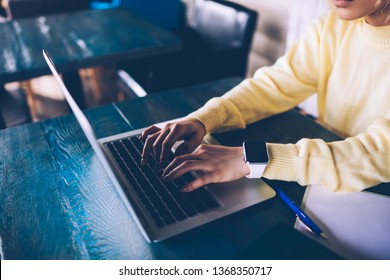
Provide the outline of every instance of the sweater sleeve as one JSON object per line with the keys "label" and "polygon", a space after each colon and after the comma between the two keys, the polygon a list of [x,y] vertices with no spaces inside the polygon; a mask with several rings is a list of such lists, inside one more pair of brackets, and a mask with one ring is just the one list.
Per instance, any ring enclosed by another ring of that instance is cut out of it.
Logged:
{"label": "sweater sleeve", "polygon": [[295,43],[287,53],[276,62],[273,66],[260,68],[255,74],[253,78],[247,79],[225,94],[222,97],[210,99],[203,107],[188,116],[199,119],[204,125],[207,132],[218,132],[247,127],[246,125],[257,121],[271,115],[283,112],[292,108],[304,100],[317,91],[320,59],[320,37],[323,20],[320,19],[310,27],[306,35],[300,40]]}
{"label": "sweater sleeve", "polygon": [[318,139],[303,139],[295,144],[267,144],[270,156],[270,163],[265,170],[264,177],[271,179],[275,179],[289,181],[297,181],[300,185],[315,184],[320,184],[334,191],[340,191],[344,192],[359,191],[383,182],[390,182],[390,176],[389,168],[390,164],[390,111],[386,117],[378,119],[370,125],[367,131],[341,141],[326,143],[322,140]]}

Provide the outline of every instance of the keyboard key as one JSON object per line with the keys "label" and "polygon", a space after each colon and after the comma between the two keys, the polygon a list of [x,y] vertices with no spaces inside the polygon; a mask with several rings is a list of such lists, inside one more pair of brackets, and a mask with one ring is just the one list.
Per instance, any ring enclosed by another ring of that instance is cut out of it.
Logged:
{"label": "keyboard key", "polygon": [[[125,165],[123,161],[120,157],[112,144],[108,144],[107,146],[114,157],[119,166],[123,172],[125,176],[133,187],[138,196],[148,211],[158,227],[160,227],[164,226],[164,224],[161,218],[155,210],[147,197],[143,191],[139,184],[131,173],[129,168]],[[125,189],[125,193],[129,196],[129,192]]]}
{"label": "keyboard key", "polygon": [[142,172],[136,161],[133,159],[128,151],[126,151],[124,144],[121,142],[116,142],[114,145],[122,156],[126,158],[126,162],[129,166],[134,172],[135,179],[139,182],[145,193],[156,210],[163,220],[166,225],[172,224],[175,221],[172,215],[165,205],[161,200],[156,191]]}
{"label": "keyboard key", "polygon": [[[158,227],[162,227],[197,215],[219,206],[213,197],[204,189],[200,189],[190,193],[182,193],[181,188],[188,183],[194,180],[194,176],[189,173],[178,179],[173,182],[162,182],[160,177],[162,173],[155,170],[156,162],[151,153],[148,164],[143,166],[140,163],[144,142],[136,136],[105,144],[109,151],[135,192]],[[126,195],[130,195],[130,191],[125,189]]]}
{"label": "keyboard key", "polygon": [[171,182],[167,182],[166,184],[168,192],[173,196],[178,203],[181,208],[185,213],[187,216],[188,217],[192,217],[198,214],[192,206],[188,199],[186,199],[185,195],[178,189],[176,185],[175,185]]}
{"label": "keyboard key", "polygon": [[[205,206],[207,210],[212,209],[213,209],[219,206],[218,202],[215,199],[205,188],[200,188],[194,191],[193,190],[194,197],[195,195],[198,199],[193,198],[194,203],[200,203],[197,201],[200,201]],[[190,182],[194,180],[195,178],[192,174],[188,173],[183,176],[177,180],[174,181],[181,187]],[[203,206],[198,205],[199,209],[202,209],[201,211],[204,212],[203,207]]]}
{"label": "keyboard key", "polygon": [[215,199],[204,189],[200,189],[196,190],[198,196],[206,206],[209,209],[213,209],[219,206],[219,205]]}
{"label": "keyboard key", "polygon": [[[166,189],[166,186],[162,182],[156,175],[150,167],[151,166],[145,165],[147,166],[140,166],[141,171],[152,185],[158,194],[163,200],[167,207],[178,221],[184,220],[186,217],[184,213],[180,208],[177,203],[174,199],[169,193]],[[129,140],[124,140],[123,142],[126,148],[131,154],[136,161],[140,160],[141,156],[136,149]]]}

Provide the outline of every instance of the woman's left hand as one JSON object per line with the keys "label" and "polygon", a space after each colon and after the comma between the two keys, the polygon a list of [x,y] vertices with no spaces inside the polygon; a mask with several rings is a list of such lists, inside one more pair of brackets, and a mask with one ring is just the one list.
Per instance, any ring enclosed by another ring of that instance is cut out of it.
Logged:
{"label": "woman's left hand", "polygon": [[200,176],[190,183],[185,186],[182,191],[187,192],[192,191],[200,187],[210,183],[218,183],[232,181],[249,174],[249,169],[244,161],[243,147],[230,147],[215,145],[202,144],[191,153],[175,157],[173,161],[165,168],[162,177],[164,181],[168,181],[173,180],[189,172],[195,171],[199,173]]}

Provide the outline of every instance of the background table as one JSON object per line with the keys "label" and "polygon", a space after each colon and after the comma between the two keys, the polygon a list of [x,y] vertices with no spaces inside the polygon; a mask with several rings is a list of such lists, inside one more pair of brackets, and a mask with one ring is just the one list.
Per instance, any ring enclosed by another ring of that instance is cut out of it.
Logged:
{"label": "background table", "polygon": [[[23,19],[0,23],[0,55],[2,63],[0,63],[0,84],[15,81],[21,81],[51,73],[42,56],[42,49],[46,49],[51,56],[59,72],[69,72],[88,67],[114,64],[118,62],[175,51],[181,49],[181,43],[179,39],[170,33],[136,16],[131,12],[125,9],[109,9],[105,10],[89,10]],[[72,94],[76,92],[71,90]]]}
{"label": "background table", "polygon": [[[0,131],[0,232],[2,255],[4,259],[233,259],[246,247],[276,224],[282,222],[292,226],[296,218],[280,199],[274,198],[265,202],[162,242],[150,244],[145,241],[132,218],[128,213],[78,125],[73,114],[36,123]],[[154,123],[184,116],[205,103],[209,98],[221,95],[238,83],[241,79],[228,79],[185,89],[175,90],[85,111],[99,138],[113,134],[144,127]],[[292,110],[287,112],[250,125],[247,129],[216,136],[226,144],[232,145],[241,144],[243,140],[257,139],[261,137],[267,141],[280,142],[293,142],[303,137],[318,137],[328,140],[333,140],[337,137],[297,111]],[[277,185],[299,204],[301,202],[305,188],[294,183],[268,181],[272,185]],[[389,184],[370,189],[390,195]]]}

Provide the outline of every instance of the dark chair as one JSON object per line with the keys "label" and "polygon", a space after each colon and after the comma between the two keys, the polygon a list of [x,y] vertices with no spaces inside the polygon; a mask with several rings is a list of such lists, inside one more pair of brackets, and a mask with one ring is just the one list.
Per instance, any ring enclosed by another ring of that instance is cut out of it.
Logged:
{"label": "dark chair", "polygon": [[133,12],[140,17],[164,29],[171,30],[180,26],[183,25],[183,7],[184,5],[182,0],[117,0],[120,6],[129,10]]}
{"label": "dark chair", "polygon": [[0,129],[3,129],[7,127],[10,127],[30,122],[31,119],[28,106],[26,100],[26,96],[22,90],[17,90],[7,91],[2,87],[0,87]]}
{"label": "dark chair", "polygon": [[38,15],[46,15],[59,13],[66,12],[70,12],[89,8],[89,4],[91,0],[34,0],[8,0],[8,15],[10,18],[17,19],[37,16]]}
{"label": "dark chair", "polygon": [[187,25],[172,32],[182,39],[183,47],[182,52],[145,59],[118,66],[125,70],[149,92],[153,92],[173,88],[181,87],[223,78],[236,76],[245,77],[248,56],[257,20],[257,13],[238,4],[222,0],[197,0],[193,16]]}

